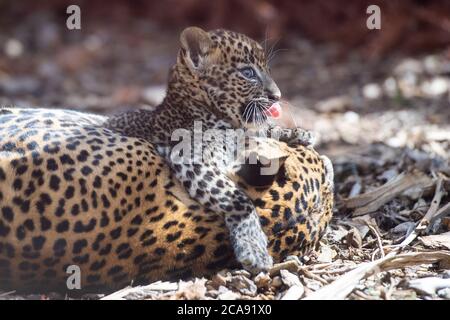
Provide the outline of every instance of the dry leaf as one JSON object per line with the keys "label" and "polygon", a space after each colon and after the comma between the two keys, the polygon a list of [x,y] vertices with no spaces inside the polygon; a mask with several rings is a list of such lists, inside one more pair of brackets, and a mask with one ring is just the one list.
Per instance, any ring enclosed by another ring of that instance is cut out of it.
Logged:
{"label": "dry leaf", "polygon": [[445,230],[450,230],[450,217],[444,217],[441,222],[442,226],[443,226],[447,229]]}
{"label": "dry leaf", "polygon": [[331,237],[334,242],[340,242],[341,240],[342,239],[346,237],[349,231],[345,228],[339,225],[337,229],[330,229],[328,232],[329,236]]}
{"label": "dry leaf", "polygon": [[419,239],[423,244],[425,246],[434,249],[446,249],[450,250],[450,232],[440,234],[436,235],[432,235],[421,237],[419,237]]}
{"label": "dry leaf", "polygon": [[347,234],[346,239],[347,245],[350,247],[352,247],[360,249],[362,246],[362,238],[360,233],[357,229],[353,227]]}
{"label": "dry leaf", "polygon": [[419,187],[423,189],[433,184],[433,180],[420,171],[414,171],[416,172],[402,173],[385,184],[375,189],[355,197],[344,200],[344,203],[347,208],[355,209],[353,216],[359,216],[374,212],[382,206],[407,190],[413,188]]}
{"label": "dry leaf", "polygon": [[194,281],[190,281],[186,282],[182,281],[179,282],[179,288],[177,293],[176,291],[175,298],[177,299],[184,298],[189,300],[193,300],[204,299],[207,291],[207,289],[205,285],[206,283],[206,279],[202,278],[203,279],[195,279]]}
{"label": "dry leaf", "polygon": [[436,277],[430,277],[426,278],[415,279],[408,281],[407,285],[411,288],[416,290],[420,292],[423,292],[430,295],[434,295],[439,289],[450,288],[450,279],[444,279]]}
{"label": "dry leaf", "polygon": [[327,263],[332,262],[333,258],[337,255],[336,251],[333,250],[328,246],[325,245],[321,247],[321,250],[319,256],[318,254],[317,261],[318,261],[322,263]]}

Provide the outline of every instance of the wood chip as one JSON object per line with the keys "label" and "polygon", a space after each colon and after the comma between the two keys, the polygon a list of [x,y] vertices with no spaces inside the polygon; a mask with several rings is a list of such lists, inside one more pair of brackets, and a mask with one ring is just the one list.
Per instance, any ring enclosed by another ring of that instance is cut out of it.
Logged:
{"label": "wood chip", "polygon": [[237,300],[241,297],[240,296],[239,294],[234,292],[230,290],[227,291],[218,295],[218,300]]}
{"label": "wood chip", "polygon": [[269,275],[267,273],[261,272],[254,278],[254,283],[256,284],[257,288],[261,288],[265,289],[269,288],[270,285],[272,280],[271,279]]}
{"label": "wood chip", "polygon": [[238,276],[233,276],[230,283],[230,286],[240,292],[240,293],[244,295],[255,296],[257,291],[257,287],[253,281],[242,275],[236,275]]}
{"label": "wood chip", "polygon": [[297,275],[294,274],[286,270],[281,270],[280,273],[282,282],[287,286],[289,287],[294,286],[300,286],[302,285]]}
{"label": "wood chip", "polygon": [[282,295],[281,300],[299,300],[303,295],[305,291],[303,285],[299,284],[301,285],[296,285],[292,286]]}

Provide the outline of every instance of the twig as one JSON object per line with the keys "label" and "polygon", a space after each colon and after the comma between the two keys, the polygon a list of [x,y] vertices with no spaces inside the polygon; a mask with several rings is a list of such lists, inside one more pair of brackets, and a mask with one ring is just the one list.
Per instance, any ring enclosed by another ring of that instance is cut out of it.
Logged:
{"label": "twig", "polygon": [[363,292],[359,290],[358,290],[354,292],[355,294],[356,295],[365,300],[378,300],[377,298],[366,294]]}
{"label": "twig", "polygon": [[404,247],[408,245],[415,239],[433,223],[430,222],[436,220],[435,216],[439,213],[440,215],[441,210],[447,206],[444,206],[439,212],[438,209],[441,199],[445,192],[442,188],[442,184],[443,180],[442,178],[438,178],[436,185],[435,194],[433,198],[430,206],[425,216],[421,219],[416,228],[412,230],[400,244],[399,247]]}
{"label": "twig", "polygon": [[125,296],[132,295],[143,297],[150,295],[153,293],[158,292],[162,293],[163,292],[176,291],[179,287],[178,283],[170,282],[165,282],[159,281],[145,286],[131,287],[129,286],[122,289],[106,296],[99,300],[125,300]]}
{"label": "twig", "polygon": [[16,291],[17,290],[12,290],[14,291],[11,291],[0,293],[0,297],[4,297],[10,295],[10,294],[14,294]]}
{"label": "twig", "polygon": [[[366,249],[370,247],[370,245],[371,245],[378,242],[378,240],[376,239],[373,239],[369,240],[363,245],[362,246],[363,249]],[[383,246],[385,250],[384,250],[386,253],[386,248],[392,245],[392,240],[381,239]]]}
{"label": "twig", "polygon": [[300,268],[299,273],[301,273],[305,276],[312,279],[320,282],[325,285],[328,285],[329,283],[329,282],[322,278],[311,272],[306,269],[301,269]]}
{"label": "twig", "polygon": [[438,178],[436,185],[436,187],[435,194],[433,198],[429,209],[425,215],[423,219],[424,220],[429,223],[436,214],[437,210],[438,211],[442,196],[446,193],[445,190],[443,190],[442,186],[443,180],[442,178]]}
{"label": "twig", "polygon": [[[377,240],[378,248],[378,249],[380,252],[381,258],[383,258],[385,257],[384,250],[381,237],[378,231],[375,227],[366,222],[367,225],[371,231],[375,236]],[[376,255],[377,250],[375,250],[372,256],[372,261],[374,261],[375,253]]]}
{"label": "twig", "polygon": [[317,270],[326,268],[332,266],[336,266],[336,263],[321,263],[319,264],[314,264],[308,265],[301,267],[304,269],[310,269]]}
{"label": "twig", "polygon": [[395,283],[393,278],[391,276],[390,280],[390,284],[388,289],[385,293],[385,298],[386,300],[390,300],[395,287]]}
{"label": "twig", "polygon": [[300,266],[299,265],[295,260],[289,260],[284,262],[276,264],[270,269],[269,273],[271,277],[279,273],[279,271],[283,269],[294,272],[297,272]]}
{"label": "twig", "polygon": [[450,202],[448,203],[436,212],[436,213],[430,220],[430,222],[428,227],[426,231],[434,224],[434,222],[445,217],[445,216],[450,215]]}
{"label": "twig", "polygon": [[339,269],[331,270],[321,270],[313,271],[315,270],[309,271],[312,273],[317,275],[330,274],[342,274],[352,270],[356,268],[356,266],[350,266],[352,267],[347,267]]}

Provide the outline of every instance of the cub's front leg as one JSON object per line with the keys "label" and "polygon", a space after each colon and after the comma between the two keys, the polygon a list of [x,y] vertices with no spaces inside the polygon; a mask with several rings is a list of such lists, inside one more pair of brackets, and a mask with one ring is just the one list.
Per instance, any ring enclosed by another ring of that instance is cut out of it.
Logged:
{"label": "cub's front leg", "polygon": [[273,261],[267,250],[267,238],[262,229],[258,215],[252,202],[242,190],[238,189],[234,182],[228,178],[225,172],[221,172],[215,163],[209,159],[209,161],[202,161],[202,163],[193,163],[189,161],[181,161],[181,163],[176,163],[170,162],[170,165],[177,178],[183,185],[191,197],[208,209],[224,216],[225,223],[229,231],[231,243],[233,247],[236,258],[242,264],[244,268],[253,273],[257,273],[261,271],[266,271],[272,266]]}

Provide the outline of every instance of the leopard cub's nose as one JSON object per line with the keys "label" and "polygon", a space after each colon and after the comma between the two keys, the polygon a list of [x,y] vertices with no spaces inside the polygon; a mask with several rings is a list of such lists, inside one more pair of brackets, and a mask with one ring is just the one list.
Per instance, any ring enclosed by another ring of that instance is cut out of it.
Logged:
{"label": "leopard cub's nose", "polygon": [[269,100],[273,100],[277,101],[280,100],[281,96],[281,94],[279,93],[268,93],[268,96]]}
{"label": "leopard cub's nose", "polygon": [[277,101],[281,99],[281,93],[278,87],[273,83],[272,84],[272,85],[267,88],[266,91],[267,96],[269,100],[272,100]]}
{"label": "leopard cub's nose", "polygon": [[267,92],[267,96],[269,100],[279,101],[281,98],[281,93],[278,89],[277,91],[269,91]]}

